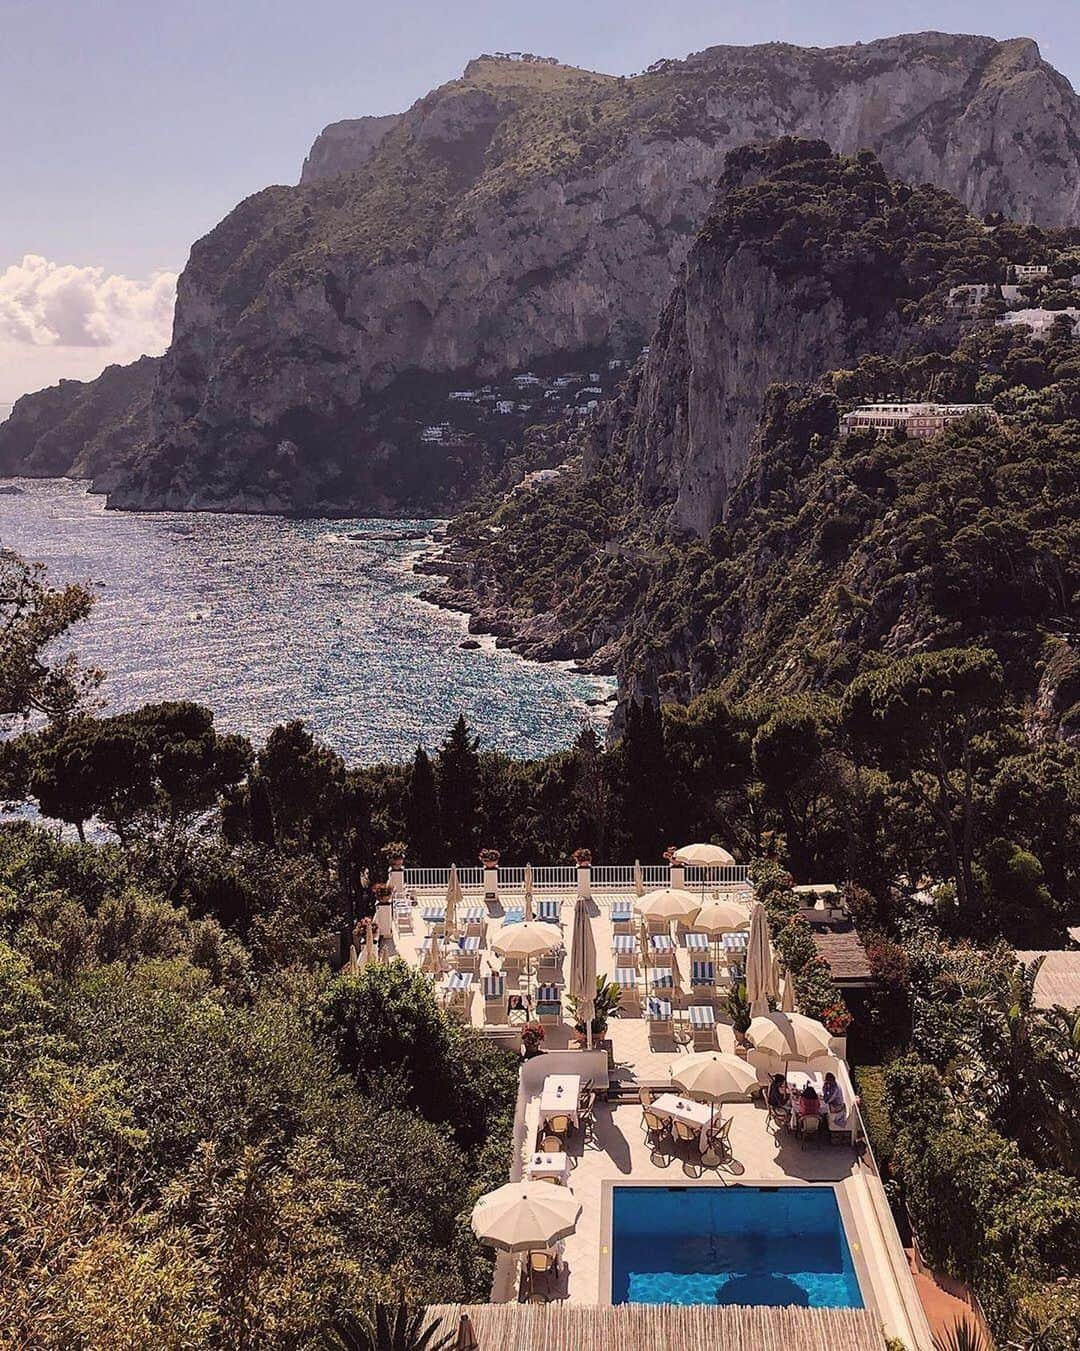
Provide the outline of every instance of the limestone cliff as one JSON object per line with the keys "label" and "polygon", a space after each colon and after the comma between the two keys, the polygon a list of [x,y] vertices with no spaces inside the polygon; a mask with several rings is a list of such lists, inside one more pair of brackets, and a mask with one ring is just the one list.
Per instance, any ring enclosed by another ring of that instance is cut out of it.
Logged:
{"label": "limestone cliff", "polygon": [[[120,476],[109,501],[119,507],[380,510],[453,506],[473,479],[473,457],[438,457],[420,435],[451,388],[533,366],[554,371],[571,357],[632,356],[646,339],[706,210],[725,156],[732,147],[791,134],[825,137],[840,152],[872,147],[891,174],[948,187],[973,208],[1051,224],[1078,219],[1080,106],[1065,80],[1042,61],[1034,43],[928,33],[833,49],[717,47],[625,79],[545,63],[481,58],[396,120],[331,127],[314,147],[300,187],[268,189],[243,203],[194,249],[179,286],[174,339],[153,399],[151,443]],[[700,464],[705,496],[722,495],[726,468]],[[506,439],[493,432],[481,449],[496,462]],[[746,294],[762,280],[748,271],[737,279]],[[768,333],[747,333],[742,340],[768,343]]]}
{"label": "limestone cliff", "polygon": [[344,120],[328,125],[316,139],[303,165],[300,180],[301,184],[357,171],[364,165],[382,140],[401,120],[401,113]]}
{"label": "limestone cliff", "polygon": [[37,477],[68,476],[97,478],[100,486],[106,486],[115,464],[147,441],[150,397],[160,358],[144,357],[126,366],[111,365],[94,381],[61,380],[59,384],[19,398],[9,417],[0,424],[0,474]]}

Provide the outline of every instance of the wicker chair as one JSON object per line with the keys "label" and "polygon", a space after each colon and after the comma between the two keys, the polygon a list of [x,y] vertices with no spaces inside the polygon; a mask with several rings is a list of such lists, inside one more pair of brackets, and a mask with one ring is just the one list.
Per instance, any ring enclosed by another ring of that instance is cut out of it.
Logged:
{"label": "wicker chair", "polygon": [[696,1143],[699,1137],[699,1133],[695,1129],[683,1122],[677,1120],[672,1123],[674,1134],[676,1141],[686,1144]]}
{"label": "wicker chair", "polygon": [[809,1115],[799,1118],[799,1132],[800,1142],[805,1145],[807,1140],[816,1137],[822,1125],[821,1118],[816,1115]]}
{"label": "wicker chair", "polygon": [[569,1132],[571,1125],[571,1121],[569,1116],[564,1114],[558,1114],[549,1118],[546,1124],[547,1130],[557,1137],[565,1137]]}
{"label": "wicker chair", "polygon": [[540,1142],[539,1151],[543,1153],[561,1153],[565,1152],[565,1142],[560,1136],[552,1134],[544,1134]]}
{"label": "wicker chair", "polygon": [[639,1100],[643,1108],[651,1106],[657,1095],[656,1091],[648,1087],[639,1086]]}
{"label": "wicker chair", "polygon": [[642,1126],[647,1139],[651,1137],[656,1143],[670,1132],[671,1123],[668,1118],[659,1116],[647,1107],[642,1111]]}
{"label": "wicker chair", "polygon": [[706,1143],[701,1155],[702,1164],[713,1169],[732,1159],[732,1151],[730,1143],[730,1135],[733,1119],[729,1117],[706,1132]]}

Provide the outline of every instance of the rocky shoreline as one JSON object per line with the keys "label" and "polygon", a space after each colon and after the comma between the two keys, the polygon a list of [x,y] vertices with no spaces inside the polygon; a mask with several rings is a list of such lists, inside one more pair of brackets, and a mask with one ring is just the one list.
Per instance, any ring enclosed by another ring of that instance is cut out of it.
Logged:
{"label": "rocky shoreline", "polygon": [[505,648],[528,660],[544,662],[573,662],[575,669],[585,674],[612,677],[617,675],[616,654],[611,643],[594,649],[583,642],[581,635],[574,635],[562,628],[553,614],[534,615],[517,608],[498,592],[492,581],[480,576],[468,552],[459,545],[450,543],[438,551],[417,560],[413,565],[414,573],[444,580],[420,591],[421,599],[440,608],[468,615],[468,634],[494,637],[496,648]]}

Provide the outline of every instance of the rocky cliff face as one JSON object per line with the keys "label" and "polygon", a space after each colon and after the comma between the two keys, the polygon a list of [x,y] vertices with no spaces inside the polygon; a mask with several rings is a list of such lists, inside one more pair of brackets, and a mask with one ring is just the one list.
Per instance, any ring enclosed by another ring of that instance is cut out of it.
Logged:
{"label": "rocky cliff face", "polygon": [[150,397],[160,358],[145,357],[127,366],[111,365],[94,381],[61,380],[58,385],[19,398],[7,419],[0,423],[0,474],[39,477],[68,476],[96,478],[102,487],[107,486],[113,467],[148,439]]}
{"label": "rocky cliff face", "polygon": [[353,173],[363,167],[379,144],[401,121],[401,113],[344,120],[328,125],[315,140],[302,168],[300,183],[305,184],[346,173]]}
{"label": "rocky cliff face", "polygon": [[[646,339],[710,200],[725,154],[735,146],[788,134],[822,136],[841,152],[873,147],[891,173],[948,187],[974,209],[1054,223],[1078,218],[1080,107],[1066,82],[1041,60],[1034,43],[930,33],[829,50],[717,47],[625,80],[549,64],[480,58],[459,79],[424,97],[398,120],[336,125],[319,138],[298,188],[272,188],[248,200],[194,248],[179,287],[174,341],[154,395],[151,444],[120,475],[109,501],[119,507],[392,510],[402,505],[439,507],[467,471],[424,455],[415,407],[460,384],[545,362],[550,369],[579,354],[632,355]],[[727,467],[700,465],[706,496],[722,495]],[[733,294],[763,280],[748,271],[731,277]],[[768,335],[746,332],[740,341],[768,341]]]}

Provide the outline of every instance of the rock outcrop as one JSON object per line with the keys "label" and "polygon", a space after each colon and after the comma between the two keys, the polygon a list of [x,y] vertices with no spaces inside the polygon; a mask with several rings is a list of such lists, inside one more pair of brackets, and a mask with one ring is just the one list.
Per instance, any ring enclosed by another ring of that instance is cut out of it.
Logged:
{"label": "rock outcrop", "polygon": [[94,478],[100,487],[107,487],[116,464],[144,445],[148,437],[150,397],[160,358],[144,357],[128,365],[111,365],[94,381],[61,380],[59,384],[19,398],[7,419],[0,423],[0,474],[36,477],[74,476]]}
{"label": "rock outcrop", "polygon": [[300,183],[305,184],[346,173],[353,173],[363,167],[379,144],[401,121],[402,113],[344,120],[328,125],[315,140],[302,168]]}
{"label": "rock outcrop", "polygon": [[[728,150],[790,133],[825,138],[840,152],[871,147],[891,174],[948,188],[975,210],[1054,224],[1079,218],[1080,105],[1066,81],[1042,60],[1034,43],[928,33],[833,49],[718,47],[621,79],[542,62],[484,58],[397,118],[336,125],[319,137],[298,188],[270,188],[246,201],[194,248],[179,285],[174,339],[153,399],[151,441],[119,477],[110,499],[113,506],[371,511],[446,507],[459,501],[473,469],[423,449],[421,431],[451,387],[531,366],[556,370],[571,357],[634,356],[646,340],[705,212]],[[503,448],[494,437],[486,451],[497,460]]]}

